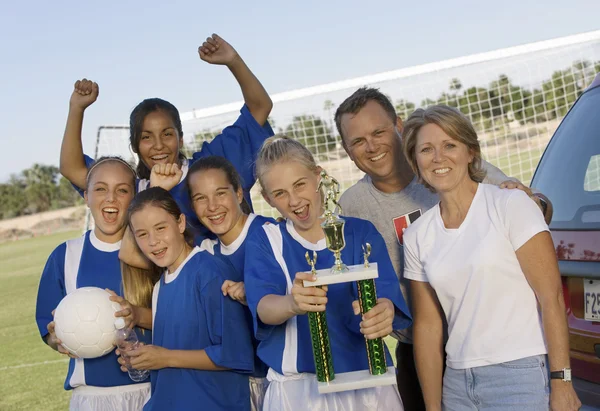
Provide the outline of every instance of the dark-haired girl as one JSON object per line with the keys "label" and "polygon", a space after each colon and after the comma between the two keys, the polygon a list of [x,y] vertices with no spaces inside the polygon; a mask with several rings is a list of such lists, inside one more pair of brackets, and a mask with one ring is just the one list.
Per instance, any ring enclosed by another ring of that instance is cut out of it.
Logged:
{"label": "dark-haired girl", "polygon": [[[118,254],[126,227],[127,209],[134,195],[135,172],[125,161],[117,157],[106,157],[98,160],[89,169],[85,184],[87,188],[84,196],[95,222],[95,227],[80,237],[61,244],[52,252],[41,275],[36,304],[36,320],[40,334],[45,343],[53,349],[71,357],[64,388],[72,391],[70,410],[103,411],[140,411],[150,390],[149,380],[137,384],[121,371],[114,353],[97,358],[87,359],[76,358],[70,355],[54,332],[53,312],[64,297],[78,288],[90,286],[113,290],[118,294],[110,298],[122,305],[124,309],[115,315],[125,317],[127,324],[139,325],[143,316],[149,316],[150,301],[144,304],[146,308],[132,306],[122,298],[128,293],[123,286]],[[150,342],[150,332],[139,333],[143,342]],[[139,303],[134,298],[128,297],[133,302]],[[147,276],[148,283],[153,280]],[[135,288],[142,288],[139,283]]]}
{"label": "dark-haired girl", "polygon": [[[195,152],[189,160],[182,152],[183,130],[178,110],[169,102],[156,98],[144,100],[132,112],[130,118],[130,143],[133,150],[139,156],[137,191],[141,191],[149,187],[160,186],[169,191],[185,214],[189,225],[195,235],[200,236],[206,233],[197,219],[192,208],[184,181],[189,167],[198,159],[208,155],[222,155],[229,159],[241,174],[245,183],[243,189],[245,198],[250,201],[249,191],[255,181],[252,165],[262,142],[273,133],[267,119],[272,107],[272,102],[266,91],[233,47],[214,33],[197,49],[201,59],[211,64],[226,65],[240,84],[245,103],[237,120],[210,143],[204,143],[201,151]],[[96,100],[99,90],[98,85],[89,80],[84,79],[76,82],[70,102],[70,109],[61,151],[60,170],[62,175],[81,189],[85,189],[85,176],[90,158],[84,156],[81,141],[81,133],[84,110]]]}
{"label": "dark-haired girl", "polygon": [[[234,167],[226,158],[215,156],[209,156],[199,160],[190,168],[187,179],[192,204],[199,220],[206,228],[216,235],[217,239],[205,239],[201,244],[200,248],[227,259],[234,266],[236,277],[225,279],[221,291],[232,299],[238,301],[246,306],[244,279],[245,242],[250,233],[268,222],[274,222],[274,220],[251,213],[243,197],[241,179]],[[268,383],[266,379],[267,366],[255,355],[255,367],[254,372],[250,378],[250,390],[252,410],[262,410],[263,399]],[[252,328],[252,317],[250,311],[246,308],[246,315],[250,330]],[[258,341],[253,339],[255,350],[258,345]]]}
{"label": "dark-haired girl", "polygon": [[250,399],[248,375],[253,369],[253,353],[249,330],[242,305],[221,294],[221,288],[225,278],[234,278],[233,267],[223,260],[193,246],[191,237],[186,229],[186,218],[170,194],[160,187],[154,187],[137,194],[129,209],[129,227],[140,249],[152,263],[165,270],[160,280],[155,286],[152,297],[153,331],[153,343],[128,352],[133,368],[151,370],[151,397],[143,410],[180,410],[195,409],[218,410],[250,410]]}

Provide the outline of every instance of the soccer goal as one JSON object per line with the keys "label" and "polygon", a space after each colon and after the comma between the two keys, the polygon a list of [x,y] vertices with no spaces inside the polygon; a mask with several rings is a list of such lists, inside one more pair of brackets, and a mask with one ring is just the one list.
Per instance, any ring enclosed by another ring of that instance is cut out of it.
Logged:
{"label": "soccer goal", "polygon": [[[502,169],[507,175],[515,177],[528,184],[550,137],[570,107],[600,70],[600,30],[587,33],[523,45],[371,75],[272,95],[274,106],[270,119],[273,129],[299,140],[313,152],[322,166],[346,188],[363,176],[343,151],[333,119],[337,106],[356,89],[362,86],[377,87],[392,99],[399,115],[405,119],[414,109],[438,103],[447,104],[458,108],[472,120],[479,134],[485,159]],[[203,142],[211,139],[237,118],[242,102],[228,104],[182,113],[184,137],[187,152],[191,153]],[[128,128],[123,126],[102,126],[98,131],[96,155],[118,154],[133,162],[137,160],[129,147]],[[257,213],[272,216],[274,212],[262,199],[256,186],[253,191],[254,208]]]}

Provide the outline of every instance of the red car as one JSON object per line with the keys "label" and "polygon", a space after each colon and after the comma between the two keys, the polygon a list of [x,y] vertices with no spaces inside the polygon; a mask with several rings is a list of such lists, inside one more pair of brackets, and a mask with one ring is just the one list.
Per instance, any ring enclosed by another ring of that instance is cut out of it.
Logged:
{"label": "red car", "polygon": [[563,120],[550,141],[540,161],[531,184],[535,188],[547,196],[553,204],[553,217],[550,227],[559,261],[569,325],[571,366],[575,386],[583,403],[600,406],[600,74],[579,98]]}

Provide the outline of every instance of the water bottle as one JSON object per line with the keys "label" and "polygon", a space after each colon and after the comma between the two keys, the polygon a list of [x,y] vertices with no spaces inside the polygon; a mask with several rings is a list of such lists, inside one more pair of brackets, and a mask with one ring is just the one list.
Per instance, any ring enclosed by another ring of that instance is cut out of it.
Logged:
{"label": "water bottle", "polygon": [[120,351],[121,356],[125,361],[129,376],[134,382],[141,382],[148,378],[150,371],[148,370],[138,370],[131,367],[127,352],[136,349],[141,345],[136,334],[135,329],[131,329],[127,327],[123,318],[118,318],[115,320],[116,336],[116,344]]}

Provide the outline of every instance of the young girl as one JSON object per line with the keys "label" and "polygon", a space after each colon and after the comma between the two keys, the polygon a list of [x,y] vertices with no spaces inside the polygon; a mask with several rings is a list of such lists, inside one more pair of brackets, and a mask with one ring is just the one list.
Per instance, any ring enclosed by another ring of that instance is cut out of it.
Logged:
{"label": "young girl", "polygon": [[[208,251],[212,254],[224,257],[234,266],[236,277],[225,280],[222,286],[222,293],[246,306],[245,290],[243,281],[244,275],[245,245],[249,233],[265,224],[274,220],[250,213],[242,193],[242,183],[239,175],[232,164],[226,158],[215,156],[210,156],[199,160],[191,167],[188,173],[187,182],[192,203],[197,216],[202,224],[217,236],[216,240],[206,238],[202,243],[200,248]],[[252,410],[262,410],[264,395],[268,384],[266,378],[267,366],[255,355],[255,366],[254,372],[250,378],[250,389]],[[252,319],[250,311],[246,309],[247,318],[250,330],[252,326]],[[255,350],[259,342],[253,338],[253,345]]]}
{"label": "young girl", "polygon": [[129,209],[129,226],[140,249],[151,262],[166,270],[155,287],[152,298],[153,343],[128,352],[132,368],[151,370],[151,397],[143,410],[179,410],[200,408],[210,410],[250,410],[250,400],[248,375],[253,369],[253,354],[249,331],[242,306],[221,294],[221,287],[225,278],[233,277],[233,267],[221,259],[192,246],[192,238],[186,230],[186,218],[170,194],[159,186],[140,192],[133,201]]}
{"label": "young girl", "polygon": [[[53,312],[63,297],[81,287],[92,286],[118,291],[120,296],[110,297],[124,306],[124,310],[116,315],[126,317],[128,324],[135,316],[142,317],[141,308],[135,309],[123,300],[122,280],[118,253],[126,226],[127,209],[135,193],[135,172],[126,162],[117,157],[104,157],[95,162],[89,169],[85,184],[86,189],[84,196],[95,222],[95,230],[86,232],[82,237],[68,241],[58,246],[49,257],[40,280],[36,309],[36,321],[43,340],[53,349],[64,354],[68,354],[54,334]],[[125,374],[121,372],[115,356],[109,354],[98,358],[90,359],[71,358],[64,386],[67,390],[73,390],[70,408],[74,410],[141,410],[150,389],[150,382],[135,383]],[[150,332],[139,333],[141,340],[150,342]]]}
{"label": "young girl", "polygon": [[[320,168],[316,165],[312,154],[298,142],[284,137],[275,137],[267,140],[258,155],[256,169],[265,199],[288,220],[280,223],[264,225],[262,229],[254,231],[248,240],[244,275],[247,301],[254,318],[256,336],[260,341],[257,354],[270,367],[267,378],[271,381],[265,397],[264,410],[295,410],[316,409],[339,410],[402,410],[402,404],[395,385],[327,394],[318,393],[308,320],[305,314],[309,311],[327,311],[327,319],[335,372],[340,373],[369,369],[364,338],[372,339],[389,335],[393,329],[402,329],[410,326],[411,320],[382,237],[370,222],[354,218],[345,218],[344,236],[346,245],[341,254],[343,262],[348,265],[364,264],[362,246],[369,242],[373,248],[369,261],[378,263],[379,276],[376,280],[378,304],[360,319],[355,283],[334,284],[322,289],[314,287],[303,288],[303,280],[315,281],[305,258],[305,252],[317,252],[316,269],[332,268],[335,256],[326,247],[325,235],[320,225],[324,209],[322,194],[318,190]],[[386,350],[388,365],[392,364],[391,358]]]}
{"label": "young girl", "polygon": [[[208,155],[221,155],[227,157],[239,171],[245,183],[243,188],[246,199],[250,202],[249,191],[255,181],[252,165],[258,150],[266,138],[274,134],[267,120],[272,107],[272,101],[263,87],[233,47],[214,33],[198,48],[201,59],[211,64],[227,65],[241,87],[245,102],[240,116],[233,125],[224,129],[222,134],[209,143],[204,143],[201,151],[195,152],[190,160],[182,153],[183,137],[182,123],[177,109],[169,102],[156,98],[143,100],[132,112],[130,118],[130,144],[133,151],[139,155],[137,192],[152,186],[160,186],[170,191],[185,215],[194,235],[201,236],[207,233],[194,214],[184,181],[189,166],[198,159]],[[90,158],[83,155],[81,133],[84,110],[97,99],[99,89],[97,84],[85,79],[75,83],[75,89],[71,97],[69,113],[61,151],[60,170],[62,175],[80,189],[85,189],[85,176]],[[128,255],[129,248],[124,248],[121,257]]]}

